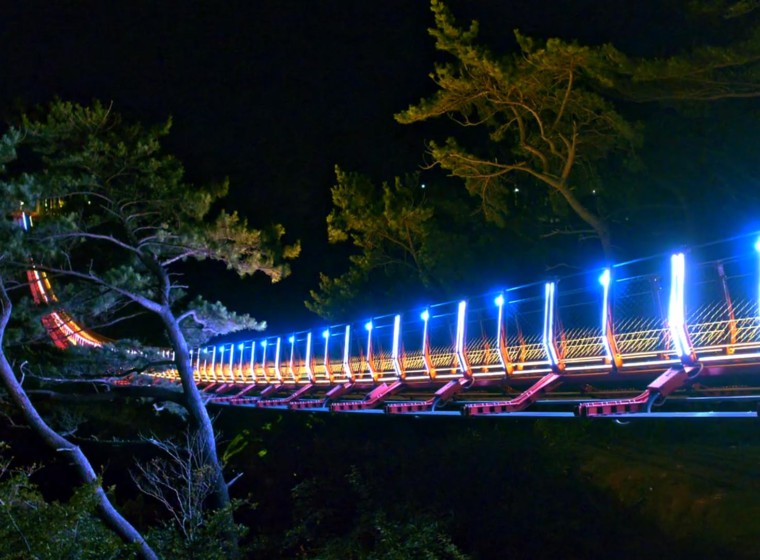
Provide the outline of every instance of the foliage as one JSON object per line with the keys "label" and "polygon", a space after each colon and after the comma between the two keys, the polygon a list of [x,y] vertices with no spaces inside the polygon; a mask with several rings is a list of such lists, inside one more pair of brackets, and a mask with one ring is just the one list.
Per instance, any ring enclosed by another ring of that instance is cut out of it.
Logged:
{"label": "foliage", "polygon": [[[213,484],[212,505],[226,514],[230,539],[221,547],[230,552],[236,550],[229,494],[218,457],[210,418],[194,381],[188,341],[198,345],[212,336],[261,326],[250,317],[229,312],[220,303],[210,304],[197,297],[189,304],[182,302],[188,288],[183,282],[181,264],[187,261],[217,261],[242,277],[260,271],[277,281],[289,272],[285,261],[298,255],[299,244],[282,247],[283,227],[276,225],[260,230],[251,229],[241,216],[218,209],[218,201],[228,192],[227,182],[198,187],[185,182],[183,165],[162,150],[161,141],[170,131],[171,121],[152,127],[127,122],[110,108],[96,102],[88,107],[56,100],[41,115],[24,116],[20,128],[8,131],[5,142],[18,141],[26,156],[18,161],[18,167],[2,186],[7,214],[18,212],[17,201],[44,214],[44,219],[26,233],[12,224],[3,224],[0,237],[10,248],[5,265],[23,272],[33,260],[36,270],[67,280],[73,291],[55,305],[80,303],[76,310],[81,315],[117,310],[110,323],[134,318],[138,314],[150,312],[172,345],[172,359],[182,381],[184,405],[203,447],[201,459]],[[145,341],[146,321],[142,316],[132,332]]]}
{"label": "foliage", "polygon": [[[243,554],[242,550],[237,553],[231,554],[220,546],[220,540],[228,538],[229,525],[227,521],[232,512],[242,505],[238,502],[233,500],[230,509],[214,510],[204,512],[202,521],[195,532],[192,540],[188,539],[175,523],[165,523],[148,531],[148,538],[155,548],[160,557],[181,560],[231,560]],[[236,539],[242,539],[248,532],[247,528],[237,523],[233,528]]]}
{"label": "foliage", "polygon": [[139,489],[159,502],[171,516],[174,525],[184,541],[190,544],[197,543],[199,530],[205,524],[207,515],[206,504],[214,489],[215,474],[209,465],[202,439],[190,431],[184,431],[182,441],[148,439],[160,451],[160,455],[145,464],[138,462],[136,471],[132,476]]}
{"label": "foliage", "polygon": [[38,488],[29,478],[32,473],[30,469],[11,468],[9,459],[0,460],[0,540],[0,557],[8,560],[33,558],[41,560],[82,559],[123,559],[135,557],[134,551],[120,541],[95,515],[96,496],[89,486],[80,486],[67,502],[49,502],[44,499]]}
{"label": "foliage", "polygon": [[292,548],[296,546],[305,552],[298,557],[323,560],[354,559],[381,560],[404,560],[410,558],[430,560],[464,560],[468,557],[451,540],[447,533],[447,526],[432,515],[416,511],[406,511],[402,508],[393,512],[384,511],[372,498],[372,494],[356,467],[352,468],[347,477],[347,486],[356,505],[356,511],[341,513],[351,516],[353,520],[347,532],[340,536],[325,538],[324,526],[334,526],[331,517],[337,512],[331,512],[318,502],[320,482],[316,480],[307,480],[294,488],[293,493],[296,500],[298,516],[295,527],[290,531],[287,540]]}
{"label": "foliage", "polygon": [[[642,113],[631,107],[631,102],[700,102],[760,96],[760,27],[755,20],[754,6],[719,1],[722,18],[721,28],[734,40],[724,45],[702,44],[667,57],[634,59],[609,44],[590,46],[555,38],[539,41],[515,31],[519,52],[496,54],[477,43],[478,22],[461,28],[441,0],[431,0],[436,26],[430,30],[438,49],[452,56],[453,60],[436,66],[432,76],[438,92],[395,116],[400,123],[411,123],[446,116],[462,127],[456,135],[428,145],[433,164],[464,180],[468,191],[482,200],[484,215],[500,224],[525,211],[543,225],[542,235],[574,233],[584,239],[590,233],[599,238],[606,257],[613,256],[613,232],[628,217],[657,197],[659,185],[639,181],[634,188],[618,179],[620,162],[632,161],[643,136],[637,121]],[[534,203],[515,208],[508,194],[518,189]],[[729,33],[729,23],[744,30],[738,34]],[[687,196],[688,187],[680,186],[682,196]]]}
{"label": "foliage", "polygon": [[336,167],[336,184],[331,190],[334,207],[327,219],[328,238],[331,243],[350,242],[361,252],[350,257],[351,268],[340,277],[332,278],[322,274],[320,278],[320,292],[312,291],[312,302],[307,302],[307,307],[324,316],[346,313],[340,307],[341,303],[358,297],[357,290],[367,282],[369,275],[378,272],[385,277],[418,277],[423,285],[430,285],[434,280],[432,273],[435,262],[429,250],[429,240],[432,236],[433,209],[420,193],[417,177],[396,178],[393,184],[383,183],[378,189],[367,177],[354,173],[347,173]]}
{"label": "foliage", "polygon": [[508,195],[515,187],[547,189],[550,215],[561,217],[564,226],[568,226],[569,210],[599,237],[605,250],[610,251],[610,233],[604,217],[604,194],[593,173],[594,164],[615,152],[630,150],[638,141],[637,131],[598,90],[611,85],[608,66],[618,53],[612,46],[589,47],[556,39],[539,42],[515,32],[521,52],[498,57],[475,43],[479,26],[473,21],[468,29],[459,28],[450,11],[440,2],[432,0],[436,26],[430,32],[436,40],[436,48],[454,56],[455,61],[436,66],[434,76],[438,93],[395,116],[401,123],[410,123],[447,115],[464,127],[487,133],[470,146],[451,137],[443,143],[430,142],[429,149],[435,163],[455,176],[463,178],[469,193],[481,197],[486,218],[502,223],[513,209],[508,202]]}
{"label": "foliage", "polygon": [[497,232],[496,228],[471,218],[475,211],[470,202],[444,181],[434,179],[424,184],[418,174],[407,175],[378,185],[365,175],[336,168],[336,182],[331,191],[334,206],[327,219],[328,240],[336,245],[350,243],[354,252],[349,258],[349,268],[341,275],[333,277],[321,273],[319,289],[311,291],[311,301],[306,302],[307,307],[324,317],[333,319],[368,311],[369,305],[374,307],[406,304],[421,296],[439,298],[449,296],[461,287],[471,268],[478,265],[483,276],[501,264],[496,262],[492,248],[495,244],[508,238],[511,232]]}
{"label": "foliage", "polygon": [[[203,441],[196,432],[185,430],[179,440],[148,440],[160,453],[147,463],[138,463],[132,477],[140,490],[157,501],[170,516],[170,520],[151,530],[149,536],[155,544],[158,553],[168,558],[229,559],[237,556],[241,551],[231,552],[219,546],[219,541],[228,538],[231,530],[238,541],[248,530],[240,524],[228,525],[234,511],[247,504],[237,499],[224,509],[210,509],[207,502],[214,490],[215,473],[209,466]],[[245,449],[248,432],[240,434],[231,442],[222,458],[223,462]]]}
{"label": "foliage", "polygon": [[38,118],[25,116],[21,128],[9,130],[2,140],[5,146],[23,145],[34,155],[18,164],[33,170],[42,166],[43,170],[17,174],[3,185],[7,200],[26,202],[26,207],[45,211],[45,216],[24,239],[22,256],[33,257],[39,268],[48,268],[76,283],[87,282],[86,297],[66,297],[66,303],[89,316],[115,308],[124,311],[117,302],[144,304],[150,301],[165,302],[178,313],[188,313],[187,329],[198,323],[193,340],[238,329],[258,326],[249,316],[229,315],[220,303],[210,304],[197,297],[189,306],[176,303],[186,294],[176,275],[165,287],[159,279],[178,264],[189,259],[219,261],[242,277],[261,270],[276,281],[289,272],[284,260],[295,257],[299,250],[298,244],[281,248],[282,227],[276,225],[266,230],[253,230],[237,213],[211,212],[218,200],[228,192],[227,182],[199,187],[184,182],[184,167],[174,158],[161,152],[161,139],[169,133],[171,121],[149,128],[126,122],[110,108],[95,101],[89,108],[57,100]]}

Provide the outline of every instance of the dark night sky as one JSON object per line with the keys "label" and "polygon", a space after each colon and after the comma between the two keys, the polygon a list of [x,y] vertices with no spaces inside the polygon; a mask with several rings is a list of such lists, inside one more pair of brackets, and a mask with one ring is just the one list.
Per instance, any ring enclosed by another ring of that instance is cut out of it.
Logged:
{"label": "dark night sky", "polygon": [[[146,123],[172,116],[175,124],[167,147],[185,163],[190,179],[199,182],[229,177],[233,186],[229,204],[255,223],[283,222],[292,239],[301,238],[304,254],[293,266],[293,276],[273,288],[261,279],[242,282],[213,268],[202,274],[206,294],[267,321],[275,332],[319,322],[301,306],[320,271],[330,267],[325,228],[334,165],[370,174],[380,181],[417,168],[422,163],[426,126],[400,126],[393,121],[392,114],[434,91],[428,76],[436,56],[426,29],[433,23],[426,0],[406,0],[309,2],[292,0],[221,2],[102,1],[52,2],[4,0],[0,25],[0,116],[8,118],[24,106],[48,101],[54,96],[86,102],[96,98],[113,101],[117,110]],[[676,34],[670,2],[496,1],[454,2],[460,13],[481,19],[484,39],[500,46],[510,46],[513,27],[535,35],[574,37],[586,43],[612,39],[625,50],[645,50],[648,39]]]}

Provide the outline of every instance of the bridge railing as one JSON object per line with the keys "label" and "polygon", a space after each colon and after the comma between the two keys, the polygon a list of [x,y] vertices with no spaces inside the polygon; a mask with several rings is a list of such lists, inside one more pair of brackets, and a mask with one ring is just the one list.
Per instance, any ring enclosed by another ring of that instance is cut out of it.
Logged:
{"label": "bridge railing", "polygon": [[322,332],[300,332],[287,337],[261,337],[253,341],[195,349],[199,380],[220,383],[277,383],[330,385],[349,382],[389,383],[398,380],[423,383],[469,378],[485,380],[507,377],[539,377],[553,372],[564,375],[620,373],[624,375],[661,370],[689,361],[722,362],[760,359],[760,328],[758,300],[760,293],[760,257],[748,237],[700,248],[671,257],[661,256],[623,263],[610,267],[461,300],[428,306],[402,313],[375,317],[362,322],[330,326]]}

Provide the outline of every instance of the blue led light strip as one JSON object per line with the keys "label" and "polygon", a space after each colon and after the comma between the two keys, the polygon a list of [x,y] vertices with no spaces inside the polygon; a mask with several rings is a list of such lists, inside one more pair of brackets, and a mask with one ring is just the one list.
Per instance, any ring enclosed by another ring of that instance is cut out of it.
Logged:
{"label": "blue led light strip", "polygon": [[350,367],[350,325],[346,325],[344,338],[344,342],[343,363],[342,361],[343,370],[347,380],[353,380],[353,373]]}
{"label": "blue led light strip", "polygon": [[282,374],[280,366],[281,339],[279,336],[276,340],[275,357],[275,370],[277,379],[281,382],[283,381]]}
{"label": "blue led light strip", "polygon": [[466,312],[467,302],[464,300],[458,304],[457,324],[456,341],[456,354],[462,374],[469,377],[471,375],[465,354],[465,340]]}
{"label": "blue led light strip", "polygon": [[400,325],[401,315],[397,314],[394,319],[392,350],[392,363],[394,371],[399,379],[403,377],[403,371],[401,367],[399,356],[400,338]]}
{"label": "blue led light strip", "polygon": [[598,279],[603,288],[602,316],[601,317],[602,342],[606,357],[612,362],[614,362],[614,356],[608,340],[608,317],[609,295],[609,290],[611,279],[611,274],[609,269],[605,269]]}
{"label": "blue led light strip", "polygon": [[312,340],[312,336],[311,332],[307,332],[306,344],[305,367],[308,377],[311,382],[315,382],[314,375],[311,360]]}
{"label": "blue led light strip", "polygon": [[554,344],[554,315],[555,283],[551,282],[545,284],[545,304],[543,338],[543,343],[544,349],[551,366],[555,368],[559,366],[559,361]]}
{"label": "blue led light strip", "polygon": [[373,323],[370,321],[365,324],[365,328],[367,331],[367,367],[370,374],[373,378],[376,378],[376,372],[372,363],[373,358],[372,345],[372,337]]}
{"label": "blue led light strip", "polygon": [[688,359],[692,357],[692,352],[687,335],[685,322],[684,297],[685,271],[685,258],[683,253],[676,253],[671,258],[672,271],[671,274],[671,288],[669,305],[668,322],[674,349],[681,359]]}

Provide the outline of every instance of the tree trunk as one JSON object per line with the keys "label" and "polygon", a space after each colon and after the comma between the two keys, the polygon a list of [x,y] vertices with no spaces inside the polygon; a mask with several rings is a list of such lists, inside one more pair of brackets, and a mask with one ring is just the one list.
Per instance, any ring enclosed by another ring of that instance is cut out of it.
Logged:
{"label": "tree trunk", "polygon": [[614,256],[613,254],[612,237],[607,223],[596,214],[591,211],[577,199],[566,183],[560,183],[552,185],[565,199],[575,213],[596,232],[599,238],[604,257],[608,264],[613,263]]}
{"label": "tree trunk", "polygon": [[68,454],[83,483],[91,486],[94,490],[97,502],[97,512],[106,525],[125,542],[136,545],[141,559],[158,560],[158,557],[138,531],[116,510],[105,493],[91,464],[80,448],[61,436],[48,426],[36,410],[15,375],[2,349],[2,342],[6,326],[10,317],[12,306],[0,277],[0,380],[13,401],[21,412],[25,420],[46,445],[57,452]]}
{"label": "tree trunk", "polygon": [[[167,306],[161,311],[161,317],[171,341],[172,346],[175,352],[175,363],[179,374],[185,397],[185,405],[190,415],[194,428],[203,444],[203,451],[207,465],[215,472],[215,489],[212,495],[214,500],[213,506],[217,509],[226,509],[230,512],[228,520],[230,531],[234,523],[230,506],[230,498],[228,489],[217,453],[215,436],[212,423],[204,402],[195,383],[192,365],[187,343],[176,318]],[[236,541],[233,536],[232,546],[236,548]]]}

